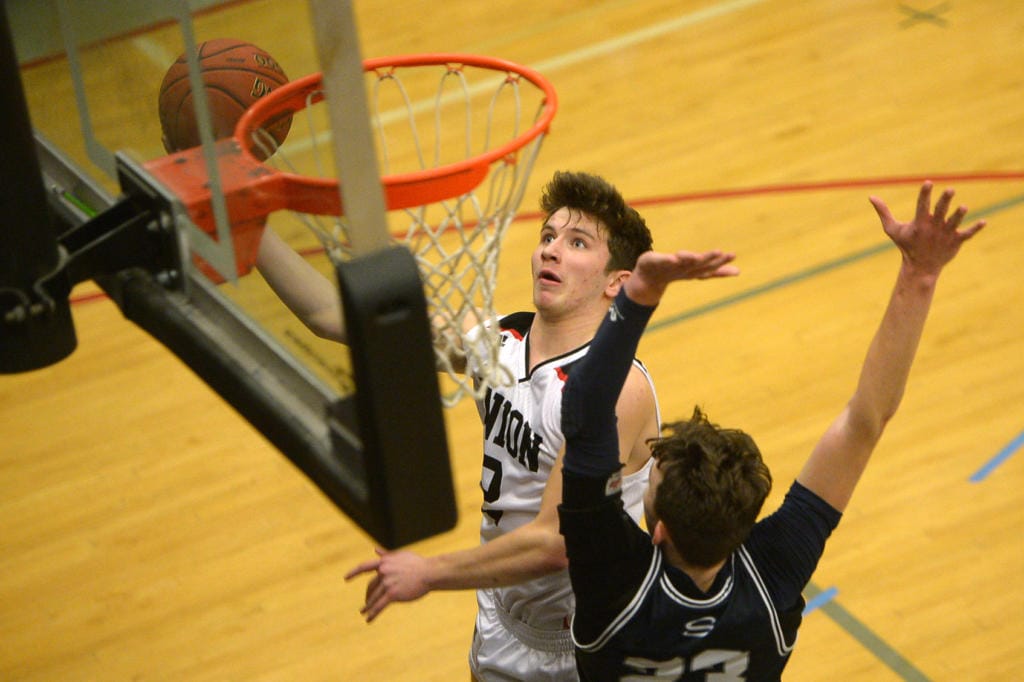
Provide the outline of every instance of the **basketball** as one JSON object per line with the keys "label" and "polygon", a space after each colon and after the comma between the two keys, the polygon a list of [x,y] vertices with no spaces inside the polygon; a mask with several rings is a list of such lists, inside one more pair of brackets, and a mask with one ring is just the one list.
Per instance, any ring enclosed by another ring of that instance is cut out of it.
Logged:
{"label": "basketball", "polygon": [[[230,38],[223,38],[203,42],[197,46],[199,64],[211,117],[215,139],[229,138],[242,114],[259,99],[289,80],[275,59],[262,49],[250,43]],[[198,146],[200,141],[186,56],[182,53],[168,69],[160,87],[158,108],[164,146],[168,154]],[[285,139],[291,126],[291,115],[270,122],[266,129],[279,146]]]}

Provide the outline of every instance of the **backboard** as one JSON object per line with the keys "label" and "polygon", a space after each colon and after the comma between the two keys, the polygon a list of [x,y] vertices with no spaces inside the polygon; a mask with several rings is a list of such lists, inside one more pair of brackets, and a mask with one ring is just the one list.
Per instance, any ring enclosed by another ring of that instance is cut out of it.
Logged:
{"label": "backboard", "polygon": [[[273,222],[273,230],[333,284],[341,280],[348,347],[317,337],[298,322],[256,273],[239,278],[227,207],[219,190],[218,162],[208,121],[199,116],[217,230],[216,239],[195,227],[176,196],[149,175],[145,162],[164,155],[156,111],[157,89],[168,66],[182,52],[195,61],[195,44],[231,30],[218,10],[239,3],[206,1],[93,3],[62,0],[54,3],[8,2],[6,8],[4,82],[17,83],[19,72],[32,78],[4,100],[6,128],[19,133],[4,158],[2,254],[3,372],[28,371],[60,360],[75,349],[73,314],[68,298],[72,285],[93,279],[127,317],[171,350],[277,447],[342,510],[380,543],[393,548],[452,528],[456,515],[446,436],[425,300],[415,263],[405,248],[389,246],[383,199],[367,115],[358,38],[350,2],[317,0],[296,8],[296,20],[317,26],[316,45],[274,44],[286,30],[279,26],[259,36],[234,36],[263,46],[294,76],[323,70],[325,89],[337,91],[329,122],[346,133],[333,137],[346,214],[362,238],[357,254],[343,265],[328,261],[316,240],[300,226]],[[197,257],[220,276],[196,268]]]}

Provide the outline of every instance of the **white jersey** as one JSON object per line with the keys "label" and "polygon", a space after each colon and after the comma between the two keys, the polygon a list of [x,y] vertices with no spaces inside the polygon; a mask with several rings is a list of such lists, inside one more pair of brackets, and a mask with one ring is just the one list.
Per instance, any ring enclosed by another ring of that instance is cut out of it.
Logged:
{"label": "white jersey", "polygon": [[[564,443],[561,427],[561,401],[564,384],[572,365],[587,353],[589,344],[539,364],[530,373],[528,332],[534,313],[518,313],[501,319],[500,361],[510,370],[515,382],[513,386],[492,388],[477,403],[483,425],[484,449],[481,485],[483,492],[481,542],[486,543],[527,523],[538,515],[544,490],[556,458]],[[574,606],[567,569],[517,585],[488,589],[489,598],[503,614],[534,629],[542,631],[566,631]],[[623,478],[623,502],[628,512],[638,523],[642,513],[642,497],[647,484],[651,464],[650,460],[641,470]],[[651,383],[651,378],[642,364],[634,358],[634,364]]]}

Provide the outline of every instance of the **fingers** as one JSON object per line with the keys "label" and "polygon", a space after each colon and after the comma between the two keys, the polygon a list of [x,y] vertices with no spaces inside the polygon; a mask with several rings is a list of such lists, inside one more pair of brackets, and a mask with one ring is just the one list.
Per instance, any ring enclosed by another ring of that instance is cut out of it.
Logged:
{"label": "fingers", "polygon": [[946,222],[946,226],[951,229],[956,229],[961,223],[967,212],[967,208],[964,206],[959,206],[949,218]]}
{"label": "fingers", "polygon": [[[718,249],[715,249],[703,252],[696,252],[685,250],[679,250],[675,252],[674,257],[679,264],[698,265],[718,260],[723,260],[727,261],[732,259],[736,256],[731,253],[724,252]],[[670,253],[667,257],[670,259],[674,256]]]}
{"label": "fingers", "polygon": [[368,587],[364,606],[360,609],[360,613],[364,615],[367,623],[372,622],[384,609],[391,601],[387,591],[381,579],[377,578],[372,581]]}
{"label": "fingers", "polygon": [[922,185],[919,193],[915,219],[918,221],[926,221],[930,215],[932,182],[926,180]]}
{"label": "fingers", "polygon": [[963,242],[971,238],[987,224],[982,220],[975,223],[965,230],[961,231],[960,235]]}
{"label": "fingers", "polygon": [[918,197],[916,214],[912,222],[900,222],[895,219],[884,202],[876,197],[869,198],[880,218],[885,232],[901,251],[905,259],[913,261],[920,269],[937,272],[956,256],[962,243],[971,238],[985,226],[985,221],[976,221],[964,230],[960,228],[968,213],[967,206],[959,205],[951,212],[952,203],[955,193],[953,189],[945,189],[937,199],[932,209],[929,205],[931,198],[932,182],[926,181],[921,186]]}
{"label": "fingers", "polygon": [[364,596],[364,604],[360,611],[361,614],[368,609],[370,604],[379,598],[382,589],[383,581],[379,574],[368,582]]}
{"label": "fingers", "polygon": [[681,265],[691,264],[686,270],[689,277],[700,279],[705,279],[713,277],[719,277],[734,276],[739,274],[739,268],[727,265],[735,259],[735,254],[723,252],[719,250],[714,250],[699,254],[683,251],[677,252],[677,256],[680,260]]}
{"label": "fingers", "polygon": [[741,273],[738,267],[730,265],[723,265],[714,270],[708,277],[728,277],[737,276]]}
{"label": "fingers", "polygon": [[366,614],[366,622],[369,623],[373,621],[383,610],[387,604],[386,602],[379,605],[378,607],[368,611]]}
{"label": "fingers", "polygon": [[883,226],[887,226],[895,221],[889,208],[883,200],[872,195],[869,199],[881,221]]}
{"label": "fingers", "polygon": [[343,578],[348,581],[362,574],[378,570],[381,564],[381,558],[386,552],[380,548],[375,548],[375,551],[379,558],[361,563],[349,571]]}
{"label": "fingers", "polygon": [[[383,579],[381,575],[377,574],[368,582],[365,594],[364,603],[359,612],[365,616],[366,622],[370,622],[392,601],[389,595]],[[356,575],[355,570],[349,575]]]}
{"label": "fingers", "polygon": [[[936,203],[934,211],[934,218],[939,221],[945,221],[947,212],[951,203],[954,192],[952,189],[945,189]],[[964,214],[967,209],[963,209]],[[960,222],[957,219],[957,224]]]}
{"label": "fingers", "polygon": [[[919,191],[914,222],[920,225],[930,222],[935,222],[949,228],[955,229],[961,222],[967,211],[966,207],[960,206],[947,219],[947,215],[955,193],[953,189],[945,189],[936,202],[933,211],[931,207],[931,196],[933,185],[932,181],[924,181]],[[892,227],[899,224],[884,201],[876,196],[868,197],[887,232]]]}
{"label": "fingers", "polygon": [[731,264],[735,258],[735,254],[721,254],[707,262],[703,271],[698,276],[702,279],[737,276],[740,272],[739,268]]}
{"label": "fingers", "polygon": [[717,266],[725,264],[734,260],[736,254],[722,252],[718,250],[713,250],[704,254],[704,263],[708,266]]}
{"label": "fingers", "polygon": [[729,265],[735,258],[735,254],[715,251],[716,252],[709,252],[704,259],[699,270],[695,273],[695,277],[699,279],[706,279],[716,277],[725,277],[739,275],[739,270],[736,266]]}
{"label": "fingers", "polygon": [[[957,231],[968,211],[966,206],[961,205],[943,222],[944,226],[951,231]],[[952,189],[945,191],[936,204],[935,215],[937,219],[943,220],[945,212],[947,211],[954,193]],[[977,221],[968,228],[957,232],[961,242],[969,239],[973,236],[985,226],[985,221]]]}
{"label": "fingers", "polygon": [[[960,206],[946,222],[946,227],[952,230],[957,230],[961,224],[968,211],[966,207]],[[966,229],[957,232],[963,242],[971,238],[987,224],[985,220],[979,220]]]}
{"label": "fingers", "polygon": [[360,564],[349,571],[343,578],[347,581],[351,580],[354,578],[365,573],[372,572],[378,570],[380,566],[380,559],[376,560],[371,560]]}

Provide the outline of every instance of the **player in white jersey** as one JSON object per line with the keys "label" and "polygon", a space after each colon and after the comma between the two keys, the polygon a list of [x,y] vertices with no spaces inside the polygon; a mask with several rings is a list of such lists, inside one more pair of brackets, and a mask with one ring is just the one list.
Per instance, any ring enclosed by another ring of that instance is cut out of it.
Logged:
{"label": "player in white jersey", "polygon": [[[487,543],[529,524],[539,515],[544,489],[565,441],[561,431],[561,396],[567,377],[576,363],[589,351],[589,343],[530,368],[527,361],[533,313],[520,313],[500,319],[501,341],[499,360],[510,370],[515,381],[511,386],[492,389],[477,403],[484,429],[483,494],[481,543]],[[561,570],[513,585],[479,589],[476,631],[470,655],[471,670],[478,679],[574,679],[573,645],[568,627],[575,606],[567,571]],[[638,522],[651,464],[650,460],[623,480],[623,499],[627,509]],[[634,371],[641,374],[654,394],[650,376],[639,360],[634,360]],[[656,423],[661,422],[655,403]]]}
{"label": "player in white jersey", "polygon": [[[475,634],[471,666],[478,680],[541,679],[576,679],[568,635],[564,600],[556,591],[545,597],[548,580],[560,590],[567,584],[562,577],[545,578],[565,571],[567,563],[563,538],[558,531],[557,507],[561,493],[560,464],[552,462],[562,438],[552,435],[559,445],[545,451],[548,461],[525,481],[516,480],[509,453],[487,454],[501,461],[503,502],[518,501],[507,520],[494,520],[495,532],[486,532],[479,547],[426,558],[407,551],[378,552],[378,558],[356,566],[346,578],[372,571],[363,613],[371,621],[391,602],[415,600],[432,590],[506,587],[534,580],[534,598],[514,603],[502,597],[501,603],[511,610],[503,622],[501,611],[488,620],[481,614]],[[585,349],[639,255],[651,248],[651,235],[640,215],[625,203],[618,191],[603,179],[589,174],[558,172],[544,190],[541,205],[545,215],[538,244],[531,257],[535,313],[524,330],[519,377],[527,377],[568,354]],[[317,334],[344,342],[345,336],[336,289],[268,229],[261,244],[257,267],[280,298]],[[647,441],[660,433],[654,392],[646,373],[636,366],[627,378],[616,411],[621,460],[626,474],[644,478],[651,457]],[[494,485],[495,461],[485,459],[481,484],[485,494]],[[532,419],[545,411],[531,406],[520,412],[529,415],[531,433],[542,433],[544,428]],[[558,435],[559,407],[546,408]],[[480,591],[482,614],[492,592]],[[544,616],[550,600],[552,616]],[[541,623],[540,635],[530,629]],[[505,433],[514,425],[505,423]]]}
{"label": "player in white jersey", "polygon": [[[473,676],[481,681],[529,679],[576,680],[568,629],[564,574],[566,563],[564,541],[558,531],[557,507],[561,489],[561,464],[553,459],[561,444],[557,407],[543,401],[560,399],[560,393],[553,389],[538,394],[526,391],[518,443],[523,443],[523,429],[528,423],[531,434],[551,433],[543,469],[538,451],[537,471],[519,481],[521,455],[529,468],[530,450],[513,455],[490,444],[480,483],[486,500],[500,490],[497,503],[484,501],[483,542],[476,547],[427,558],[408,551],[386,552],[350,571],[349,577],[373,571],[363,612],[372,621],[390,602],[415,600],[432,590],[477,588],[480,605],[470,660]],[[539,242],[531,257],[535,313],[517,329],[522,341],[516,376],[525,379],[557,371],[558,359],[584,351],[639,255],[651,247],[650,233],[641,217],[608,182],[586,173],[557,173],[545,188],[541,203],[544,215]],[[651,457],[647,441],[659,433],[659,424],[654,393],[646,373],[636,366],[629,374],[615,413],[624,473],[643,480]],[[512,413],[511,402],[504,432],[499,432],[503,410],[492,393],[492,402],[483,401],[481,412],[486,426],[489,405],[496,419],[489,437],[516,430],[520,417]],[[509,588],[527,582],[526,588]]]}

